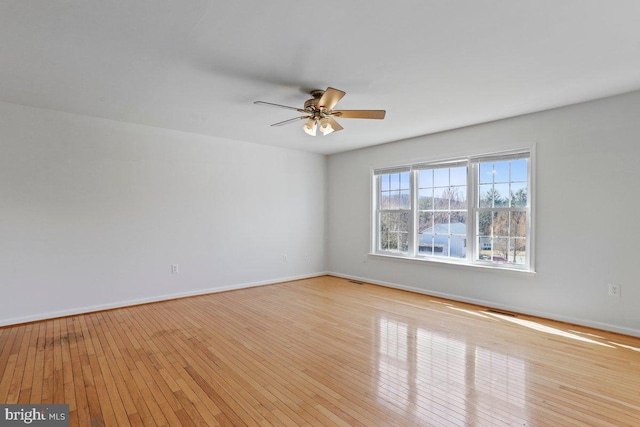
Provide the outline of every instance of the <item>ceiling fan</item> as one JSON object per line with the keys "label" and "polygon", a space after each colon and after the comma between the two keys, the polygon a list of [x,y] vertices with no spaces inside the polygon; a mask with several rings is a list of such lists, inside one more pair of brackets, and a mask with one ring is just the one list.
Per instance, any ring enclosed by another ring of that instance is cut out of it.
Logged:
{"label": "ceiling fan", "polygon": [[270,125],[272,126],[280,126],[293,123],[299,120],[306,120],[303,129],[306,133],[312,136],[316,136],[316,131],[318,127],[323,135],[344,129],[334,118],[342,118],[379,119],[384,119],[385,115],[385,110],[333,110],[336,104],[345,96],[346,92],[333,88],[329,87],[325,90],[312,90],[310,93],[312,98],[305,101],[304,108],[299,108],[261,101],[255,101],[254,104],[272,106],[298,111],[304,115]]}

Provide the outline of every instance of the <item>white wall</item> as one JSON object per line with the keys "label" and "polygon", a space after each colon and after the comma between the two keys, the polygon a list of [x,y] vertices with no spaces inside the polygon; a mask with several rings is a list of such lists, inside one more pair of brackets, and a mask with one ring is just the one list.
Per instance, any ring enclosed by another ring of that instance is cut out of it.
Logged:
{"label": "white wall", "polygon": [[[326,161],[324,156],[32,108],[0,103],[0,325],[184,295],[202,293],[314,275],[325,271]],[[180,264],[179,275],[170,275],[170,264]],[[283,262],[282,254],[288,254],[288,262]]]}
{"label": "white wall", "polygon": [[[640,234],[637,217],[640,209],[640,91],[629,94],[549,111],[331,156],[328,161],[328,269],[336,274],[417,291],[621,332],[640,336],[640,280],[636,268],[639,262]],[[527,147],[535,143],[537,148],[536,275],[428,263],[371,258],[364,262],[364,256],[370,249],[370,169],[376,167]],[[621,284],[621,299],[607,296],[608,282]]]}
{"label": "white wall", "polygon": [[[177,296],[209,292],[320,274],[326,270],[344,276],[632,334],[640,336],[640,281],[634,269],[640,233],[634,217],[640,210],[640,92],[593,102],[331,156],[326,164],[323,156],[63,113],[0,103],[0,325]],[[537,148],[536,276],[455,266],[373,258],[363,261],[369,249],[370,169],[385,165],[492,152],[535,144]],[[608,281],[622,285],[622,298],[607,297]],[[179,275],[169,274],[172,262],[180,265]]]}

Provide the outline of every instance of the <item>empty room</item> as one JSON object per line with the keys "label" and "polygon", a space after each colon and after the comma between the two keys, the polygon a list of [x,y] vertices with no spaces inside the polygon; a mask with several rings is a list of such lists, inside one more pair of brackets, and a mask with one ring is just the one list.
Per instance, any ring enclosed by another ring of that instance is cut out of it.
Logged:
{"label": "empty room", "polygon": [[4,0],[0,2],[0,426],[640,426],[640,281],[634,267],[640,244],[640,228],[633,225],[640,208],[640,3],[634,0],[337,2],[170,0]]}

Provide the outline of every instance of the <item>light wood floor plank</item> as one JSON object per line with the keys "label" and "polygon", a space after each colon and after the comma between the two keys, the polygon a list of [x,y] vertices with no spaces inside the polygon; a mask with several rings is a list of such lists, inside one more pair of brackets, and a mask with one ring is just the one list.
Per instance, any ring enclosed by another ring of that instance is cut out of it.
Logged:
{"label": "light wood floor plank", "polygon": [[640,339],[522,315],[511,316],[490,312],[482,307],[326,276],[317,278],[0,328],[0,403],[68,403],[72,426],[404,426],[601,426],[640,425]]}

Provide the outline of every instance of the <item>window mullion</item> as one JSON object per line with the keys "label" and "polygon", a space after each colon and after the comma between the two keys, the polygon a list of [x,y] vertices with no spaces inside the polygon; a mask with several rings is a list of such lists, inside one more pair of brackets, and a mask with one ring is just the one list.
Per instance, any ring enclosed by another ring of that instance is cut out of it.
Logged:
{"label": "window mullion", "polygon": [[527,212],[529,208],[525,207],[476,207],[475,209],[479,212]]}
{"label": "window mullion", "polygon": [[376,203],[374,211],[375,216],[374,223],[374,237],[372,241],[373,249],[373,254],[381,250],[381,246],[380,242],[382,237],[380,233],[381,219],[381,200],[380,193],[382,186],[382,182],[381,184],[382,177],[381,175],[377,175],[375,180],[376,184],[374,189],[375,195],[375,203]]}
{"label": "window mullion", "polygon": [[417,174],[417,170],[412,170],[410,177],[411,205],[411,218],[409,230],[409,253],[411,257],[416,257],[418,250],[418,239],[417,235],[418,227],[418,217]]}
{"label": "window mullion", "polygon": [[477,208],[476,210],[477,202],[478,168],[476,163],[470,163],[468,167],[467,180],[467,236],[468,248],[466,258],[468,262],[478,257],[478,243],[475,239],[477,223],[476,225]]}

